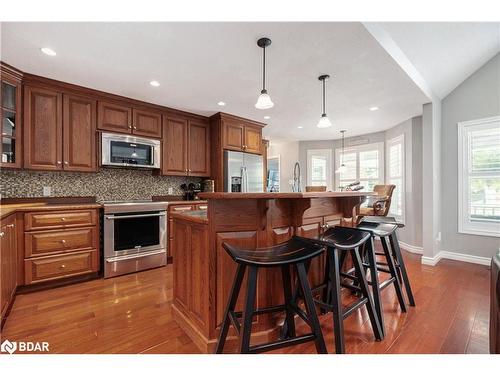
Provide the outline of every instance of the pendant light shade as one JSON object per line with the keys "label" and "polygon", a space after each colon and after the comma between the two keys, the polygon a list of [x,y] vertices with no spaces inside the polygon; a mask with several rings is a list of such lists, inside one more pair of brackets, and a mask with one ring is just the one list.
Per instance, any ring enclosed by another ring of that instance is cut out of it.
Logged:
{"label": "pendant light shade", "polygon": [[257,42],[258,46],[263,49],[263,87],[256,103],[255,106],[258,109],[268,109],[273,107],[274,105],[267,91],[265,85],[266,81],[266,57],[265,52],[267,47],[272,44],[270,38],[260,38]]}
{"label": "pendant light shade", "polygon": [[332,126],[332,124],[328,117],[326,113],[326,80],[330,78],[330,76],[328,75],[322,75],[317,78],[322,82],[322,105],[323,111],[320,119],[317,125],[318,128],[327,128]]}
{"label": "pendant light shade", "polygon": [[341,130],[342,139],[342,143],[341,148],[342,146],[341,160],[341,164],[339,168],[335,171],[335,173],[339,173],[341,174],[346,172],[347,170],[347,168],[343,161],[344,157],[344,137],[346,130]]}

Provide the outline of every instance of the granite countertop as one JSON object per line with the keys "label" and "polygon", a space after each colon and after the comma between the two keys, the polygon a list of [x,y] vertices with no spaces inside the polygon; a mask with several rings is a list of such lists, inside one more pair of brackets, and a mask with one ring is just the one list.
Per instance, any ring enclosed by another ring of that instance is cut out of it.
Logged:
{"label": "granite countertop", "polygon": [[171,217],[174,219],[176,218],[202,224],[206,224],[208,223],[207,212],[206,210],[193,210],[191,211],[186,211],[171,213]]}
{"label": "granite countertop", "polygon": [[211,193],[199,193],[200,198],[209,200],[210,199],[297,199],[306,198],[304,199],[313,198],[333,198],[352,197],[373,196],[378,194],[374,192],[344,191],[346,192],[305,192],[283,193],[276,192],[246,193],[217,192]]}
{"label": "granite countertop", "polygon": [[86,209],[93,209],[102,207],[99,203],[54,203],[36,202],[28,203],[0,204],[0,217],[3,218],[7,216],[16,212],[35,211],[65,210]]}

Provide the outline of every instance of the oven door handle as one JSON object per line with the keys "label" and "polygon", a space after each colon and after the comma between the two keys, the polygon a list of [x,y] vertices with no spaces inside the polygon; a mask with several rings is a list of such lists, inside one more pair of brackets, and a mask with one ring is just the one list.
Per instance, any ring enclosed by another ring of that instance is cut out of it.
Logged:
{"label": "oven door handle", "polygon": [[167,253],[165,249],[161,250],[158,250],[128,255],[109,258],[106,259],[106,262],[111,263],[128,260],[132,259],[141,258],[153,255],[163,254]]}
{"label": "oven door handle", "polygon": [[108,220],[125,219],[132,218],[151,217],[159,217],[164,216],[167,214],[164,212],[160,212],[158,213],[145,214],[129,215],[105,215],[105,218]]}

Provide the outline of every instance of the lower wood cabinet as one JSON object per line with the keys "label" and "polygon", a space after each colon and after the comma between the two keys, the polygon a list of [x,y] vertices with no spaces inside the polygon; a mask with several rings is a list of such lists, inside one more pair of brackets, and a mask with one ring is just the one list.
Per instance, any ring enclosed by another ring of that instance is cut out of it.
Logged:
{"label": "lower wood cabinet", "polygon": [[91,250],[89,251],[81,251],[63,255],[59,255],[40,257],[25,259],[25,282],[27,285],[39,282],[55,280],[99,271],[99,257],[98,250]]}
{"label": "lower wood cabinet", "polygon": [[1,240],[0,255],[0,290],[1,323],[2,327],[7,315],[9,308],[13,301],[17,287],[17,271],[18,273],[17,260],[16,221],[16,214],[12,214],[1,221],[0,240]]}
{"label": "lower wood cabinet", "polygon": [[91,273],[98,272],[100,267],[99,244],[99,223],[98,209],[83,209],[79,210],[35,212],[28,212],[24,214],[24,279],[26,285],[49,281],[58,280]]}
{"label": "lower wood cabinet", "polygon": [[198,203],[194,204],[190,202],[190,203],[181,204],[169,205],[167,211],[167,222],[168,244],[167,257],[170,258],[170,263],[173,256],[174,245],[173,243],[174,239],[173,224],[173,220],[171,217],[171,213],[187,211],[196,210],[207,210],[207,203]]}

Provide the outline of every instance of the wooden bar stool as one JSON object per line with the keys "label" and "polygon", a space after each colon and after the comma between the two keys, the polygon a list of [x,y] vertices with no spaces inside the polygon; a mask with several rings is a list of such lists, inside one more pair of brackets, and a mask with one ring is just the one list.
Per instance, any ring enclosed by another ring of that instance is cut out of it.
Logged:
{"label": "wooden bar stool", "polygon": [[[316,311],[310,286],[307,277],[305,263],[324,252],[324,247],[319,245],[304,241],[297,237],[293,237],[286,242],[269,248],[244,249],[233,246],[227,243],[223,243],[224,249],[238,265],[237,270],[225,312],[216,348],[215,353],[222,353],[228,332],[230,323],[232,324],[239,335],[239,353],[258,353],[281,348],[314,340],[317,352],[323,354],[327,352]],[[257,275],[259,267],[280,267],[283,281],[284,304],[254,310],[257,282]],[[285,311],[287,324],[289,328],[288,336],[273,342],[258,345],[250,346],[252,319],[253,315],[278,312]],[[290,273],[290,267],[296,267],[298,281],[304,298],[306,313],[301,310],[293,300]],[[247,266],[248,270],[247,292],[243,312],[236,312],[235,308]],[[296,337],[294,319],[295,314],[299,315],[311,328],[311,333]]]}
{"label": "wooden bar stool", "polygon": [[[322,300],[315,299],[315,303],[324,311],[332,311],[333,319],[336,353],[341,354],[345,352],[343,321],[354,312],[366,304],[371,325],[376,340],[382,340],[383,335],[372,297],[369,291],[360,253],[360,249],[366,242],[371,240],[370,233],[346,227],[335,227],[329,229],[319,237],[305,240],[322,245],[327,246],[327,260],[325,271],[324,283],[313,290],[323,289]],[[341,293],[341,287],[345,287],[360,293],[362,296],[345,308],[342,306]],[[355,271],[354,275],[348,275],[341,272],[342,264],[347,254],[351,256]],[[356,285],[341,282],[341,277],[347,277],[356,282]],[[370,258],[374,258],[373,252]]]}
{"label": "wooden bar stool", "polygon": [[[389,237],[390,246],[394,256],[395,263],[398,273],[401,282],[402,282],[406,292],[410,306],[416,306],[415,300],[413,294],[411,287],[404,260],[399,244],[397,237],[397,229]],[[361,221],[361,225],[363,222],[376,223],[387,223],[396,225],[399,228],[403,228],[404,224],[397,221],[394,217],[372,216],[364,216]]]}
{"label": "wooden bar stool", "polygon": [[[380,293],[381,291],[391,285],[393,285],[399,302],[400,307],[403,313],[407,311],[406,306],[401,287],[401,282],[395,264],[393,255],[388,246],[388,241],[391,236],[397,229],[397,225],[385,223],[367,222],[362,222],[357,227],[352,229],[371,233],[371,238],[366,243],[363,252],[362,258],[366,258],[368,263],[363,263],[364,269],[370,269],[370,280],[368,283],[372,288],[375,307],[381,327],[383,336],[385,336],[385,328],[382,304]],[[375,236],[380,238],[383,249],[383,253],[376,253],[373,240]],[[388,273],[391,277],[379,283],[378,272]],[[385,262],[378,261],[374,255],[381,255],[385,257]],[[352,276],[354,270],[350,270],[347,274]]]}

